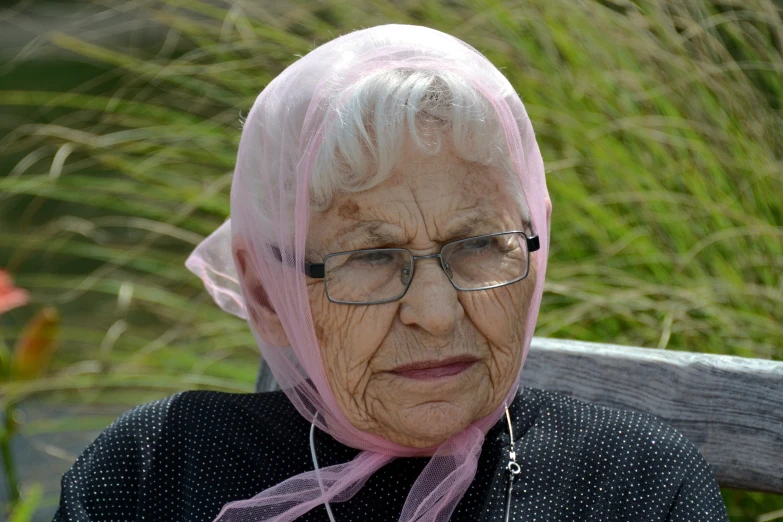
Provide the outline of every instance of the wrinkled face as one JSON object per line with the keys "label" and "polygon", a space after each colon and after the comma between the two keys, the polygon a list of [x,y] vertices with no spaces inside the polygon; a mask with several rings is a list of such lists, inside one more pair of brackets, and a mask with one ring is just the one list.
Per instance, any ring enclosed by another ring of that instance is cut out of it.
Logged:
{"label": "wrinkled face", "polygon": [[[417,260],[412,284],[402,299],[387,304],[363,305],[334,304],[327,299],[323,279],[308,279],[309,300],[328,382],[344,414],[357,429],[379,435],[393,442],[414,448],[437,445],[497,408],[506,396],[520,368],[527,310],[536,279],[533,253],[528,278],[500,288],[471,292],[458,292],[449,281],[437,258]],[[448,241],[477,235],[510,230],[528,230],[528,213],[512,195],[507,175],[498,168],[469,163],[459,158],[446,138],[439,155],[426,156],[408,144],[405,156],[385,182],[365,192],[338,195],[328,210],[310,216],[307,245],[307,262],[319,263],[330,253],[367,248],[404,247],[419,255],[434,254]]]}

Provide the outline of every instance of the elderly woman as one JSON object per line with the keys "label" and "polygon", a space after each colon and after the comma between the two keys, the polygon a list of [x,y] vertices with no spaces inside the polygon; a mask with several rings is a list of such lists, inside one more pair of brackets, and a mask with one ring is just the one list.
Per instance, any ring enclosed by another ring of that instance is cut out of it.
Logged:
{"label": "elderly woman", "polygon": [[479,52],[452,36],[419,26],[387,25],[353,32],[320,46],[293,64],[263,90],[245,121],[232,188],[232,218],[199,246],[187,262],[223,309],[247,319],[264,358],[282,391],[244,395],[198,391],[182,393],[126,412],[84,452],[63,479],[57,521],[428,521],[723,521],[728,519],[713,473],[696,448],[671,427],[647,414],[605,408],[519,384],[541,300],[548,248],[551,206],[545,183],[542,159],[524,106],[505,77]]}

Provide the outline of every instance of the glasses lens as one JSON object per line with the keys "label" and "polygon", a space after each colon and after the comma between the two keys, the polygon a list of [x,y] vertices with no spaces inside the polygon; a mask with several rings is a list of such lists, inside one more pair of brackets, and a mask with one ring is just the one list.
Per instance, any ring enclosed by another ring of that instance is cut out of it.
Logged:
{"label": "glasses lens", "polygon": [[348,303],[367,303],[397,299],[404,293],[412,275],[413,259],[408,251],[401,249],[377,249],[375,250],[365,250],[327,256],[325,263],[325,286],[328,297],[333,301]]}
{"label": "glasses lens", "polygon": [[442,254],[444,263],[448,268],[447,272],[456,286],[461,289],[480,289],[505,284],[523,279],[527,275],[528,267],[528,257],[527,244],[524,235],[517,233],[502,234],[472,238],[455,242],[445,246]]}

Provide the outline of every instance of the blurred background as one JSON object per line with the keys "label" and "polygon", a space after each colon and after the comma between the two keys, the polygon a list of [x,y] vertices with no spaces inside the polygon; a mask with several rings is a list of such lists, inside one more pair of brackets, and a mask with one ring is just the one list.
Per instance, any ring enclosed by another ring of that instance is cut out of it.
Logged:
{"label": "blurred background", "polygon": [[[783,29],[781,0],[253,0],[5,1],[0,8],[0,462],[0,519],[50,521],[59,499],[59,479],[87,444],[121,412],[138,404],[189,388],[252,392],[259,355],[245,323],[218,310],[183,264],[191,249],[228,216],[231,175],[242,122],[256,96],[273,77],[313,47],[354,29],[391,22],[426,25],[453,34],[483,52],[512,82],[531,115],[546,164],[553,211],[551,255],[537,335],[658,348],[783,360]],[[732,521],[783,520],[783,497],[722,489]]]}

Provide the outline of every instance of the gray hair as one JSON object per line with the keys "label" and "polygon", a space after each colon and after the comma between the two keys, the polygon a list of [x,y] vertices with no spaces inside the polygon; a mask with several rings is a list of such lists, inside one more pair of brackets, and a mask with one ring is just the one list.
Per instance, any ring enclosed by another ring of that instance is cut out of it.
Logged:
{"label": "gray hair", "polygon": [[524,217],[529,215],[519,181],[511,163],[505,136],[494,109],[485,97],[465,78],[452,72],[415,69],[392,69],[370,74],[353,84],[331,103],[332,116],[314,161],[310,189],[314,210],[327,209],[335,193],[366,191],[388,178],[401,155],[407,132],[416,147],[426,154],[434,155],[439,152],[444,135],[449,134],[458,156],[467,161],[502,167],[509,177],[510,188],[518,200]]}

